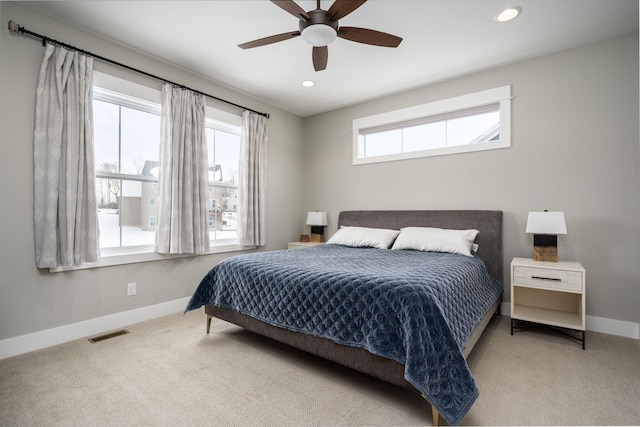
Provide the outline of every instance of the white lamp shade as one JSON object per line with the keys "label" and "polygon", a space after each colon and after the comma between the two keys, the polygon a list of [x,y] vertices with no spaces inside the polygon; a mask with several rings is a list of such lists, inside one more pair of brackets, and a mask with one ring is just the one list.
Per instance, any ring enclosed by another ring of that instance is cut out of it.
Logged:
{"label": "white lamp shade", "polygon": [[315,24],[307,27],[302,31],[301,35],[303,40],[307,43],[313,46],[326,46],[334,41],[337,37],[337,33],[335,29],[328,25],[324,24]]}
{"label": "white lamp shade", "polygon": [[327,216],[326,212],[320,212],[314,211],[316,212],[308,212],[306,223],[307,225],[318,226],[326,226],[327,224]]}
{"label": "white lamp shade", "polygon": [[542,212],[529,212],[526,230],[527,233],[540,234],[550,234],[554,235],[563,234],[567,234],[567,229],[563,212],[551,212],[546,211]]}

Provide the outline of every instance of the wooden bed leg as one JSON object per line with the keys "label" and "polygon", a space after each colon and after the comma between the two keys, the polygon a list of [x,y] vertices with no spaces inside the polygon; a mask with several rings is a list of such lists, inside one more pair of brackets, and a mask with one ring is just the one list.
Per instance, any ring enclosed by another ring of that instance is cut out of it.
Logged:
{"label": "wooden bed leg", "polygon": [[435,426],[439,426],[439,413],[436,408],[432,405],[431,407],[432,409],[432,413],[433,425]]}
{"label": "wooden bed leg", "polygon": [[206,333],[208,334],[210,333],[210,329],[212,318],[212,316],[207,314],[206,327]]}
{"label": "wooden bed leg", "polygon": [[[435,406],[431,405],[429,406],[431,406],[433,425],[435,426],[439,426],[439,413]],[[428,400],[425,395],[421,394],[421,395],[428,403]]]}

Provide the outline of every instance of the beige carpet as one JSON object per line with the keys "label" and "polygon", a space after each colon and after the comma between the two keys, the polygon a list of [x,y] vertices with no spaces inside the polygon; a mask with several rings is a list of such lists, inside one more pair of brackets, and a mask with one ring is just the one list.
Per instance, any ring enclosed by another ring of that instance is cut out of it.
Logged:
{"label": "beige carpet", "polygon": [[[81,340],[0,361],[0,426],[303,426],[340,425],[431,425],[431,411],[418,395],[284,346],[215,319],[210,336],[204,333],[205,322],[203,312],[192,312],[185,316],[173,315],[129,327],[129,334],[94,344]],[[587,333],[587,350],[559,335],[543,330],[522,331],[510,337],[508,317],[496,317],[468,359],[480,390],[480,397],[462,422],[466,425],[640,425],[640,341],[594,333]]]}

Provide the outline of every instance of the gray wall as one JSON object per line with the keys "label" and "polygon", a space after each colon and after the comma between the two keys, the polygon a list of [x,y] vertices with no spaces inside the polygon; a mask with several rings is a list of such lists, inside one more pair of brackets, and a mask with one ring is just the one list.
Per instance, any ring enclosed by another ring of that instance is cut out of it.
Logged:
{"label": "gray wall", "polygon": [[[509,300],[509,262],[514,256],[532,257],[532,237],[524,232],[528,212],[547,209],[564,211],[569,235],[559,237],[559,258],[580,261],[587,270],[587,315],[634,322],[640,321],[640,210],[638,74],[638,33],[451,80],[305,119],[304,164],[306,208],[327,210],[329,217],[328,235],[334,232],[339,211],[350,209],[495,209],[504,211],[505,301]],[[356,166],[352,165],[351,123],[353,119],[500,86],[512,84],[512,147],[507,149]]]}
{"label": "gray wall", "polygon": [[[34,258],[33,215],[33,156],[32,147],[36,82],[44,50],[39,40],[8,33],[7,22],[11,19],[31,30],[220,97],[271,114],[269,121],[268,194],[267,220],[268,250],[286,248],[287,242],[297,239],[300,233],[300,220],[304,215],[302,208],[303,188],[299,178],[302,174],[302,119],[148,57],[63,25],[10,3],[0,2],[1,23],[0,34],[1,135],[0,174],[0,340],[190,296],[199,281],[209,268],[228,255],[212,255],[60,273],[36,270]],[[126,298],[127,282],[137,282],[137,296]],[[160,88],[161,83],[147,78],[135,76],[134,81]],[[110,68],[96,61],[94,68],[104,70]],[[119,71],[120,75],[132,76],[129,72]]]}

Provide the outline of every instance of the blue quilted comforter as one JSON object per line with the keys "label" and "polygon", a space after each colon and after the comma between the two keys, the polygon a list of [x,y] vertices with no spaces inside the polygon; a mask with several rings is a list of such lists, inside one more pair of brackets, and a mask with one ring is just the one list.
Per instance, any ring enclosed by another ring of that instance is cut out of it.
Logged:
{"label": "blue quilted comforter", "polygon": [[477,398],[479,392],[462,352],[467,340],[481,319],[502,292],[502,285],[488,274],[483,261],[479,258],[453,254],[322,245],[309,248],[247,254],[226,259],[208,272],[194,293],[185,311],[211,304],[240,312],[275,326],[327,338],[337,343],[363,348],[374,354],[405,364],[405,379],[427,398],[450,424],[458,425]]}

